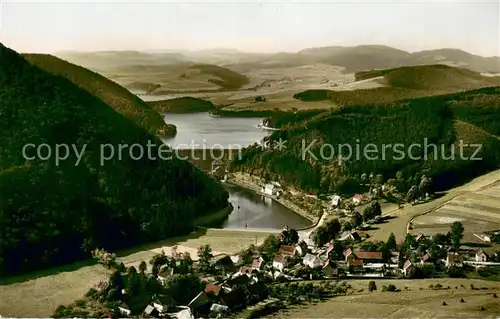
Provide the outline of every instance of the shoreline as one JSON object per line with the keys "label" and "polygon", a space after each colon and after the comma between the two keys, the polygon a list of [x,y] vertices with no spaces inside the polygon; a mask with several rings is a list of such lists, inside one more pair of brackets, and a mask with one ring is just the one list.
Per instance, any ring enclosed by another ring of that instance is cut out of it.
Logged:
{"label": "shoreline", "polygon": [[[314,216],[309,213],[304,209],[300,207],[291,201],[286,199],[280,198],[279,199],[275,196],[265,194],[260,191],[260,186],[252,181],[238,176],[236,175],[247,174],[239,172],[237,173],[233,173],[231,177],[225,183],[231,184],[248,189],[260,195],[265,196],[274,200],[293,212],[301,216],[310,221],[311,225],[296,230],[298,231],[305,230],[314,228],[317,224],[321,218],[321,216]],[[250,178],[255,178],[255,176],[250,175]]]}

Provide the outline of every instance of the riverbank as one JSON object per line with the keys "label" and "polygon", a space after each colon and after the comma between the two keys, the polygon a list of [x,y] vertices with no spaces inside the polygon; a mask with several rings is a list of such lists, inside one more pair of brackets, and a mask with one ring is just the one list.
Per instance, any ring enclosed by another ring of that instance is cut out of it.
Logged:
{"label": "riverbank", "polygon": [[237,172],[234,173],[228,178],[227,183],[236,185],[253,191],[261,195],[271,198],[285,207],[297,214],[305,218],[311,222],[310,226],[302,228],[301,230],[308,229],[314,227],[318,222],[322,216],[315,216],[305,209],[301,207],[292,201],[281,197],[271,196],[267,194],[263,194],[261,191],[261,186],[264,182],[259,177],[250,175],[246,173]]}
{"label": "riverbank", "polygon": [[223,209],[217,212],[203,216],[198,218],[193,221],[193,226],[196,227],[218,227],[226,220],[233,210],[234,206],[230,203],[228,203],[228,205]]}

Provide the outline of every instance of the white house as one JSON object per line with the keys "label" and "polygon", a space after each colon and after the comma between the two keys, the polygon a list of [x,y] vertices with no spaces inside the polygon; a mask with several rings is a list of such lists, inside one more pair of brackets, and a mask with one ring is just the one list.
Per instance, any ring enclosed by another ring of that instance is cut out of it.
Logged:
{"label": "white house", "polygon": [[267,183],[269,184],[265,184],[263,188],[262,186],[261,192],[266,194],[269,195],[276,195],[279,190],[278,186],[273,183]]}
{"label": "white house", "polygon": [[331,203],[332,207],[338,207],[340,203],[341,199],[341,197],[337,195],[333,195],[331,199]]}
{"label": "white house", "polygon": [[478,262],[487,262],[488,260],[488,255],[481,249],[480,249],[476,251],[475,257],[475,261]]}
{"label": "white house", "polygon": [[281,272],[283,271],[283,270],[287,265],[287,257],[281,254],[277,254],[279,255],[276,255],[273,261],[273,267]]}
{"label": "white house", "polygon": [[359,205],[361,203],[362,197],[360,194],[355,194],[353,197],[353,202],[355,205]]}
{"label": "white house", "polygon": [[131,311],[129,307],[126,303],[121,303],[119,307],[118,308],[121,314],[127,316],[129,316],[131,312]]}
{"label": "white house", "polygon": [[322,260],[317,256],[315,255],[310,254],[306,254],[303,259],[303,264],[311,268],[318,268],[322,266],[323,264]]}

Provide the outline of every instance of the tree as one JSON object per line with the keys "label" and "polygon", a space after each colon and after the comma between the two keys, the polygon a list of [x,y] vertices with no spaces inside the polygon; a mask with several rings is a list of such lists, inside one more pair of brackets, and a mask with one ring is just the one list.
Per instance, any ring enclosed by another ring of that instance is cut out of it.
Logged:
{"label": "tree", "polygon": [[375,178],[375,183],[380,185],[384,183],[384,178],[382,174],[377,174]]}
{"label": "tree", "polygon": [[419,185],[419,191],[422,196],[423,196],[427,193],[431,192],[432,179],[428,177],[425,175],[424,174],[421,178]]}
{"label": "tree", "polygon": [[180,304],[187,304],[203,289],[201,281],[198,275],[190,274],[185,275],[179,274],[174,274],[173,276],[169,277],[165,285],[166,294],[170,296],[175,296],[175,301]]}
{"label": "tree", "polygon": [[397,244],[396,239],[394,233],[391,233],[389,236],[388,240],[387,240],[386,244],[385,244],[388,250],[395,250],[397,248]]}
{"label": "tree", "polygon": [[116,256],[114,253],[110,253],[106,251],[103,249],[98,249],[96,248],[92,253],[92,257],[96,259],[97,260],[99,264],[103,265],[106,269],[110,269],[116,266]]}
{"label": "tree", "polygon": [[370,205],[371,206],[371,210],[373,217],[381,216],[382,214],[382,212],[380,204],[378,201],[372,201]]}
{"label": "tree", "polygon": [[373,215],[371,206],[366,206],[363,211],[363,213],[362,217],[364,222],[366,222],[370,220],[374,217]]}
{"label": "tree", "polygon": [[417,186],[413,186],[408,190],[407,194],[406,199],[407,202],[414,202],[418,197],[418,190]]}
{"label": "tree", "polygon": [[370,292],[373,291],[377,290],[377,287],[375,281],[369,281],[368,285],[368,289]]}
{"label": "tree", "polygon": [[141,274],[144,274],[147,270],[147,265],[145,261],[144,260],[142,261],[141,262],[139,266],[139,270]]}
{"label": "tree", "polygon": [[200,266],[200,270],[207,273],[211,272],[212,268],[211,265],[211,261],[213,257],[211,246],[207,244],[208,245],[203,245],[198,248],[197,255],[199,260]]}
{"label": "tree", "polygon": [[416,246],[416,242],[414,238],[411,234],[407,234],[404,242],[402,248],[403,251],[407,251],[411,249],[411,248]]}
{"label": "tree", "polygon": [[330,234],[327,228],[322,226],[317,228],[314,234],[314,242],[316,246],[320,247],[324,245],[329,242],[330,238]]}
{"label": "tree", "polygon": [[455,249],[457,249],[460,247],[460,243],[463,237],[464,228],[461,222],[457,221],[455,221],[452,225],[450,234],[450,238]]}
{"label": "tree", "polygon": [[353,214],[352,221],[356,228],[362,225],[363,221],[363,216],[358,212],[354,212]]}
{"label": "tree", "polygon": [[348,220],[345,220],[342,224],[342,228],[341,226],[342,231],[348,231],[352,230],[355,226],[353,225],[352,221]]}
{"label": "tree", "polygon": [[338,218],[336,218],[329,221],[325,224],[325,226],[330,236],[328,240],[333,239],[337,236],[341,229],[341,225]]}
{"label": "tree", "polygon": [[346,206],[346,210],[348,210],[350,212],[354,211],[355,206],[353,202],[351,201],[347,201]]}
{"label": "tree", "polygon": [[287,240],[288,244],[297,244],[299,240],[299,236],[297,230],[293,229],[290,229],[288,233],[288,237]]}

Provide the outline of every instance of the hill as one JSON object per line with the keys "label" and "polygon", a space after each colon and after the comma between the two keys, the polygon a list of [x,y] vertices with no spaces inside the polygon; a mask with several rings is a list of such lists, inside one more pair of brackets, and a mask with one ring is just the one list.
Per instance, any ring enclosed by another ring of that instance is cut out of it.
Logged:
{"label": "hill", "polygon": [[438,64],[436,65],[429,65],[402,67],[390,69],[363,71],[355,73],[355,77],[356,81],[363,81],[372,79],[383,85],[383,87],[348,91],[330,90],[309,90],[295,94],[294,98],[304,101],[313,101],[330,100],[337,105],[349,105],[379,103],[389,103],[394,101],[436,95],[445,94],[485,87],[500,85],[500,77],[488,77],[467,69]]}
{"label": "hill", "polygon": [[[284,126],[281,131],[275,132],[269,137],[270,145],[281,140],[286,140],[286,150],[264,149],[254,146],[244,149],[242,159],[233,161],[232,169],[250,172],[272,180],[277,180],[311,192],[351,194],[359,190],[361,174],[368,173],[382,174],[385,179],[395,178],[399,170],[409,179],[409,186],[423,174],[434,178],[435,188],[440,190],[448,188],[487,171],[498,167],[500,162],[499,119],[500,88],[493,87],[446,95],[407,100],[378,105],[350,105],[333,111],[321,113],[311,113],[309,117],[300,117]],[[466,159],[456,157],[450,160],[451,146],[459,144],[460,140],[472,140],[482,145],[481,152],[476,156],[484,158],[481,162],[469,160],[475,150],[471,148],[465,150]],[[370,143],[376,146],[375,155],[364,151]],[[425,143],[438,145],[437,149],[426,150]],[[421,145],[416,151],[411,151],[409,146],[413,144]],[[468,130],[464,130],[464,126],[456,123],[467,123]],[[339,163],[338,157],[341,152],[344,159]],[[395,149],[397,144],[401,145],[401,150]],[[482,101],[479,107],[474,101]],[[349,156],[349,146],[353,153]],[[346,145],[342,150],[340,145]],[[467,132],[471,132],[470,138]]]}
{"label": "hill", "polygon": [[[195,219],[218,211],[227,206],[228,193],[214,180],[186,161],[165,157],[172,154],[162,152],[164,160],[159,157],[159,147],[166,147],[159,139],[116,111],[100,99],[77,86],[68,79],[48,73],[32,65],[16,52],[0,45],[0,142],[0,275],[9,275],[71,262],[89,257],[89,252],[96,247],[113,250],[165,238],[191,230]],[[64,153],[66,158],[60,162],[55,161],[55,150],[65,151],[64,145],[68,145],[67,150],[79,150],[79,156],[74,152]],[[38,156],[35,147],[45,143],[43,157],[49,146],[53,152],[46,160]],[[121,145],[126,150],[118,152]]]}
{"label": "hill", "polygon": [[361,46],[345,47],[341,46],[310,48],[299,51],[302,54],[317,57],[323,62],[346,67],[346,72],[356,72],[371,69],[380,69],[393,68],[403,66],[410,66],[432,64],[444,64],[466,68],[480,73],[485,72],[496,73],[500,73],[500,57],[481,57],[461,50],[453,49],[444,49],[430,50],[411,53],[390,47],[378,45],[359,45]]}
{"label": "hill", "polygon": [[215,106],[209,101],[204,100],[199,98],[187,97],[181,97],[172,99],[148,102],[152,108],[159,112],[174,113],[183,113],[206,112],[211,111]]}
{"label": "hill", "polygon": [[213,78],[208,80],[209,82],[214,83],[220,86],[221,88],[229,90],[233,89],[237,89],[241,87],[249,82],[247,77],[243,75],[224,67],[208,64],[195,64],[188,69],[184,75],[186,78],[188,72],[197,71],[203,74],[209,75],[215,78]]}
{"label": "hill", "polygon": [[175,135],[175,126],[165,124],[161,115],[156,112],[146,103],[126,89],[99,74],[84,68],[60,59],[54,56],[45,54],[24,54],[25,59],[34,65],[52,74],[65,77],[79,87],[102,100],[124,116],[134,121],[153,134],[159,133],[162,135],[170,136]]}

